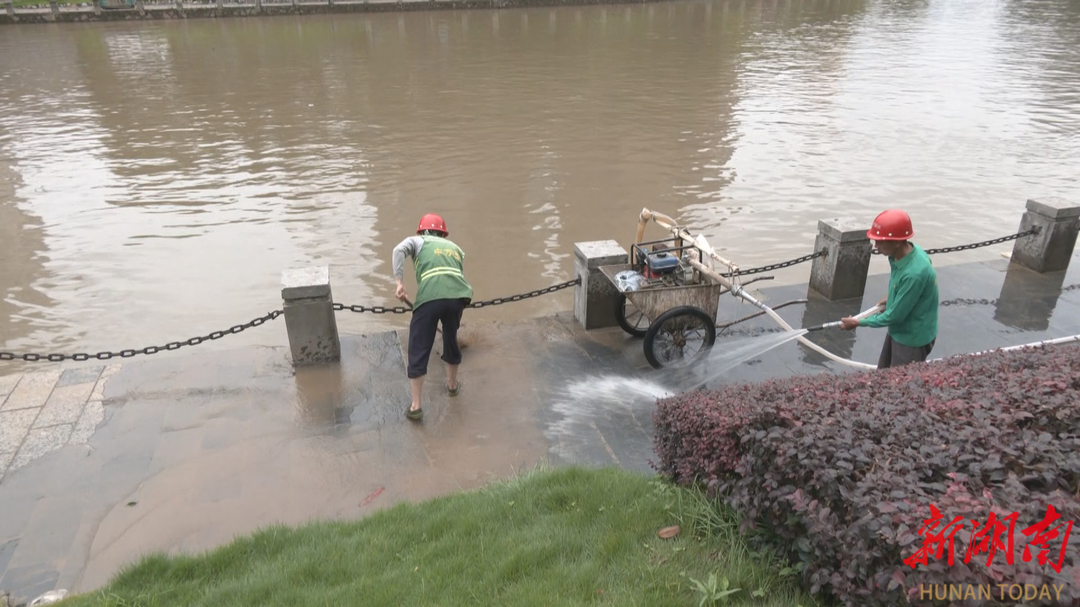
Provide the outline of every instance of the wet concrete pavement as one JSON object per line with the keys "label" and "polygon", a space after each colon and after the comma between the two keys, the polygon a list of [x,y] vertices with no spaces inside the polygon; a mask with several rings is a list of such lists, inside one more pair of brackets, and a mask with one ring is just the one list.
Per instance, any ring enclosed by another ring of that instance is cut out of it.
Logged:
{"label": "wet concrete pavement", "polygon": [[[404,500],[419,500],[477,486],[548,460],[555,464],[613,465],[649,472],[654,399],[640,390],[615,391],[613,398],[576,398],[565,389],[569,383],[592,387],[601,395],[605,385],[658,379],[644,359],[641,342],[615,329],[585,332],[568,313],[511,323],[484,320],[481,312],[469,312],[462,333],[464,348],[460,396],[448,398],[437,345],[425,389],[425,420],[413,425],[402,416],[408,400],[401,332],[344,337],[342,363],[294,371],[284,348],[253,348],[134,360],[117,367],[40,368],[37,374],[0,378],[0,412],[7,443],[21,446],[0,460],[0,588],[25,601],[55,587],[84,592],[102,585],[121,567],[148,552],[189,553],[205,550],[271,523],[295,524],[318,518],[352,519]],[[1080,262],[1067,273],[1041,275],[998,261],[939,268],[941,332],[932,358],[1080,333]],[[714,383],[850,370],[792,342],[747,361],[713,379]],[[794,327],[811,326],[868,308],[884,294],[887,275],[870,276],[864,301],[826,302],[816,298],[778,311]],[[811,337],[835,353],[875,363],[884,330],[815,332]],[[91,403],[100,403],[101,419],[82,441],[54,442],[30,452],[21,449],[42,428],[70,426],[72,436]],[[767,317],[758,317],[720,332],[718,349],[777,328]],[[770,287],[761,281],[759,295],[771,305],[807,297],[805,286]],[[717,318],[723,324],[757,311],[725,295]],[[19,418],[34,416],[22,434],[8,422],[20,411]]]}

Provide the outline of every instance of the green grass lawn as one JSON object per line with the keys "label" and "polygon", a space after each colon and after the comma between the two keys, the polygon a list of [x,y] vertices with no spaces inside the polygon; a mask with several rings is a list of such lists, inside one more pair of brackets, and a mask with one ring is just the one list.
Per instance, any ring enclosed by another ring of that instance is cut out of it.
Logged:
{"label": "green grass lawn", "polygon": [[[64,601],[62,606],[197,605],[212,607],[264,605],[507,605],[522,606],[621,605],[731,605],[810,606],[815,602],[797,589],[788,571],[751,554],[738,536],[734,514],[691,492],[650,477],[615,469],[562,468],[536,471],[477,490],[413,504],[401,503],[356,521],[316,523],[297,528],[270,527],[203,555],[191,557],[150,556],[118,574],[105,588]],[[682,532],[673,539],[659,539],[658,530],[679,524]],[[719,598],[725,588],[738,591]]]}

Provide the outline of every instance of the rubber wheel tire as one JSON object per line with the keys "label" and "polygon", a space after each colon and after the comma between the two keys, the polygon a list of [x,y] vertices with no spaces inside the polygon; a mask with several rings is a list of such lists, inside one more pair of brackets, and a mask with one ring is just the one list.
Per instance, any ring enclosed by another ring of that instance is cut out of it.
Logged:
{"label": "rubber wheel tire", "polygon": [[664,363],[658,357],[656,351],[658,337],[664,337],[666,331],[673,330],[680,332],[680,337],[675,339],[685,339],[684,329],[679,328],[680,324],[686,322],[696,322],[701,325],[704,332],[701,349],[691,358],[696,358],[713,346],[716,336],[715,321],[699,308],[688,306],[680,306],[669,310],[658,317],[649,327],[644,336],[644,353],[647,360],[652,367],[659,369],[665,367]]}
{"label": "rubber wheel tire", "polygon": [[[616,320],[621,328],[627,333],[635,337],[644,337],[647,331],[649,324],[648,318],[629,302],[628,298],[622,294],[618,294],[616,298],[615,313]],[[627,317],[626,308],[629,304],[641,318],[632,324]]]}

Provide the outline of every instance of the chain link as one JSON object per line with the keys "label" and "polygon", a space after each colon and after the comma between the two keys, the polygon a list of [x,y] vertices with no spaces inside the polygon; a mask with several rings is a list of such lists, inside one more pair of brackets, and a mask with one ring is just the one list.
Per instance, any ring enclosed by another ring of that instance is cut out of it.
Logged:
{"label": "chain link", "polygon": [[[740,270],[734,273],[734,276],[743,276],[772,271],[800,264],[818,257],[824,256],[828,253],[825,248],[820,251],[784,262],[769,265],[746,270]],[[722,275],[728,278],[732,277],[733,273],[730,272]]]}
{"label": "chain link", "polygon": [[473,308],[480,308],[488,306],[499,305],[510,302],[514,302],[558,291],[581,283],[581,279],[577,278],[570,281],[542,289],[536,290],[526,293],[508,297],[470,303],[468,307]]}
{"label": "chain link", "polygon": [[380,314],[388,313],[399,314],[404,314],[413,310],[408,307],[400,306],[389,308],[381,306],[346,305],[338,303],[334,303],[332,308],[336,311],[350,310],[351,312],[362,313],[366,312]]}
{"label": "chain link", "polygon": [[[966,298],[956,298],[956,299],[941,301],[939,305],[943,307],[958,306],[985,305],[998,305],[999,299],[990,299],[982,298],[978,299]],[[1064,286],[1060,290],[1061,295],[1075,290],[1080,289],[1080,283]]]}
{"label": "chain link", "polygon": [[95,354],[79,353],[70,355],[60,354],[53,354],[43,355],[30,353],[22,354],[7,352],[0,352],[0,360],[14,360],[19,359],[29,362],[45,361],[54,362],[60,362],[65,360],[86,361],[91,359],[108,360],[115,357],[130,358],[140,354],[148,355],[157,353],[163,350],[170,351],[186,346],[197,345],[205,341],[216,340],[227,335],[239,333],[247,329],[261,325],[267,321],[275,319],[282,314],[282,310],[275,310],[263,316],[246,323],[221,331],[214,331],[205,336],[194,337],[184,341],[170,342],[162,346],[151,346],[137,350],[133,349],[127,349],[116,352],[100,352]]}
{"label": "chain link", "polygon": [[[995,239],[964,245],[931,249],[924,251],[929,255],[975,249],[1002,243],[1032,235],[1036,235],[1040,233],[1040,227],[1036,226],[1028,230],[1011,235]],[[872,254],[879,255],[882,254],[876,250],[872,250]]]}

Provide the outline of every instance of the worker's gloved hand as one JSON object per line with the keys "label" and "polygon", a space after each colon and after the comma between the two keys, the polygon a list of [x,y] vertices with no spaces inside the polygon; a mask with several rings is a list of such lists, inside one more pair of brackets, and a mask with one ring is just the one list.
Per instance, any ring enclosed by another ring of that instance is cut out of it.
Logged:
{"label": "worker's gloved hand", "polygon": [[845,330],[850,330],[854,329],[859,326],[859,321],[853,317],[845,317],[841,319],[841,328]]}

